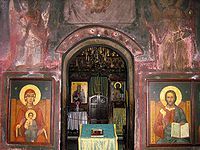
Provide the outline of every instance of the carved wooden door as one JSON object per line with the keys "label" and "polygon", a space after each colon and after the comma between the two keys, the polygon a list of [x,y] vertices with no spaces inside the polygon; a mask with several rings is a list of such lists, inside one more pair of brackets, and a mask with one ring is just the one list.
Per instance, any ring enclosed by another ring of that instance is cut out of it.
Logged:
{"label": "carved wooden door", "polygon": [[89,112],[90,122],[93,123],[108,123],[108,98],[102,95],[94,95],[89,98]]}

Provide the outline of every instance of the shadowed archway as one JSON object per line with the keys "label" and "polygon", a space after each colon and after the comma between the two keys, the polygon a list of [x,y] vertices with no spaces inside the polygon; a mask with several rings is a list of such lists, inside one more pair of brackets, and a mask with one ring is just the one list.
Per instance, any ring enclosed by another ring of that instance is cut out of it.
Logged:
{"label": "shadowed archway", "polygon": [[121,32],[111,28],[100,26],[86,26],[75,31],[66,37],[56,49],[56,51],[62,55],[62,96],[61,111],[62,118],[61,127],[61,145],[62,149],[66,149],[67,137],[67,104],[71,101],[68,99],[69,91],[69,87],[70,85],[69,80],[68,67],[70,60],[73,56],[75,54],[80,51],[83,47],[93,45],[103,45],[111,47],[115,49],[125,61],[127,68],[127,83],[128,83],[127,87],[128,95],[127,118],[127,145],[126,145],[128,149],[133,149],[134,145],[134,118],[135,112],[134,89],[134,60],[137,56],[142,54],[143,52],[135,41],[128,36]]}

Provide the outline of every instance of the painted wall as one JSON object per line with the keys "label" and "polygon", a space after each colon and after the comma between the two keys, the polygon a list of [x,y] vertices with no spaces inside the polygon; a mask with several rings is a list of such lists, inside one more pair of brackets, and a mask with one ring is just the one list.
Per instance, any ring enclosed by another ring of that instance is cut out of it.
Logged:
{"label": "painted wall", "polygon": [[[0,148],[14,148],[6,143],[7,139],[7,117],[9,113],[7,106],[9,103],[9,79],[14,77],[21,78],[52,78],[55,85],[55,112],[53,113],[54,121],[53,125],[54,129],[53,134],[54,139],[53,146],[49,145],[42,147],[48,149],[56,149],[60,147],[59,143],[60,139],[60,121],[61,113],[60,109],[61,103],[61,75],[62,53],[56,49],[61,44],[69,44],[68,49],[73,43],[78,43],[82,38],[91,37],[106,36],[124,44],[128,50],[132,49],[132,55],[134,50],[140,54],[134,57],[134,62],[135,72],[134,77],[135,119],[135,149],[161,149],[153,147],[146,147],[146,129],[148,128],[146,114],[147,110],[146,95],[146,78],[164,78],[189,79],[196,75],[197,80],[199,78],[200,64],[199,51],[200,53],[200,3],[196,0],[174,0],[166,1],[160,0],[156,1],[152,0],[105,0],[101,1],[97,0],[49,0],[45,1],[23,0],[2,0],[0,3],[0,89],[0,101],[1,117],[0,132],[1,136],[0,141]],[[109,33],[101,33],[101,29],[92,31],[92,27],[88,26],[87,33],[82,29],[88,25],[103,25],[114,31]],[[119,32],[123,35],[127,35],[130,39],[125,39],[125,36],[114,35]],[[131,47],[131,41],[137,42],[137,47]],[[61,43],[65,38],[69,38],[68,43]],[[23,148],[23,145],[18,145],[19,148]],[[151,77],[152,73],[156,76]],[[89,31],[93,32],[90,35]],[[72,34],[77,32],[77,35]]]}

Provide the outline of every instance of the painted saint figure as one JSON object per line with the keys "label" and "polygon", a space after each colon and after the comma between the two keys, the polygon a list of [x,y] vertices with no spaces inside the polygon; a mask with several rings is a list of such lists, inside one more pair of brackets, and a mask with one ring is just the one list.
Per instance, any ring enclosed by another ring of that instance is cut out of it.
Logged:
{"label": "painted saint figure", "polygon": [[85,102],[85,93],[83,89],[82,90],[81,85],[77,85],[77,89],[73,92],[73,101],[75,102],[79,101],[80,103]]}
{"label": "painted saint figure", "polygon": [[160,109],[160,110],[154,125],[154,132],[160,139],[156,142],[160,144],[173,143],[187,143],[189,142],[189,138],[176,138],[171,136],[172,124],[173,123],[180,123],[180,125],[184,125],[187,122],[185,114],[183,110],[175,104],[177,97],[176,92],[173,90],[167,90],[165,94],[165,100],[167,104],[164,108]]}
{"label": "painted saint figure", "polygon": [[[19,142],[38,142],[43,143],[47,142],[48,136],[47,138],[47,133],[45,128],[45,124],[42,112],[40,108],[35,105],[40,101],[41,95],[40,90],[34,85],[33,85],[30,84],[23,87],[20,92],[20,100],[24,105],[24,107],[22,107],[19,109],[16,121],[15,131],[16,135],[16,141]],[[27,113],[30,111],[31,111],[33,115],[35,111],[35,116],[33,116],[30,114]],[[30,122],[32,122],[32,125],[30,125]],[[32,120],[30,119],[32,116]]]}
{"label": "painted saint figure", "polygon": [[[192,59],[198,58],[198,54],[195,49],[195,42],[193,39],[192,34],[193,30],[191,25],[192,17],[190,9],[190,3],[185,0],[167,0],[169,1],[159,0],[160,1],[151,0],[151,5],[152,17],[153,17],[151,21],[145,23],[150,30],[153,41],[152,45],[156,45],[155,48],[158,53],[157,60],[157,65],[159,69],[172,71],[175,70],[181,70],[192,67]],[[185,4],[187,4],[187,8],[181,7]]]}
{"label": "painted saint figure", "polygon": [[[43,64],[47,54],[47,45],[49,33],[48,22],[49,22],[49,18],[50,2],[48,2],[44,4],[37,2],[39,1],[32,1],[34,2],[30,3],[27,1],[21,1],[15,2],[11,0],[10,3],[9,7],[10,11],[11,41],[12,45],[17,45],[10,48],[16,51],[16,56],[15,60],[16,59],[15,65],[17,66],[30,67],[41,67]],[[43,7],[43,9],[40,8]]]}
{"label": "painted saint figure", "polygon": [[25,130],[25,138],[27,142],[34,142],[36,140],[37,136],[37,130],[38,132],[37,124],[35,120],[36,116],[36,112],[33,110],[31,109],[26,112],[26,117],[27,121],[26,119],[24,126]]}
{"label": "painted saint figure", "polygon": [[119,101],[123,100],[123,92],[121,88],[122,88],[122,84],[120,82],[116,82],[114,85],[113,96],[113,101]]}

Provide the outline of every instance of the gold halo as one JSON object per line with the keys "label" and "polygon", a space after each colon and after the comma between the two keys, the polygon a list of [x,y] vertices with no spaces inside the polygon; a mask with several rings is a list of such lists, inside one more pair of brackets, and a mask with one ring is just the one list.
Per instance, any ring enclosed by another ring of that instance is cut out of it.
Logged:
{"label": "gold halo", "polygon": [[167,103],[165,99],[165,95],[167,91],[172,90],[176,93],[177,98],[175,102],[176,107],[177,106],[181,103],[182,97],[182,93],[181,92],[177,87],[173,86],[167,86],[163,88],[160,93],[160,99],[161,103],[165,106],[167,105]]}
{"label": "gold halo", "polygon": [[26,111],[25,115],[26,119],[29,119],[28,115],[30,114],[28,113],[32,113],[33,115],[33,119],[32,117],[33,121],[36,117],[36,112],[32,109],[28,109],[30,110]]}
{"label": "gold halo", "polygon": [[36,95],[35,100],[33,103],[33,105],[35,105],[40,101],[41,97],[41,93],[38,87],[34,85],[30,84],[26,85],[20,90],[20,96],[19,94],[20,100],[24,106],[25,104],[26,106],[26,102],[24,98],[25,92],[29,89],[30,89],[34,90]]}
{"label": "gold halo", "polygon": [[120,86],[120,88],[122,88],[122,84],[119,82],[115,82],[114,84],[114,88],[116,88],[116,84],[119,84]]}

